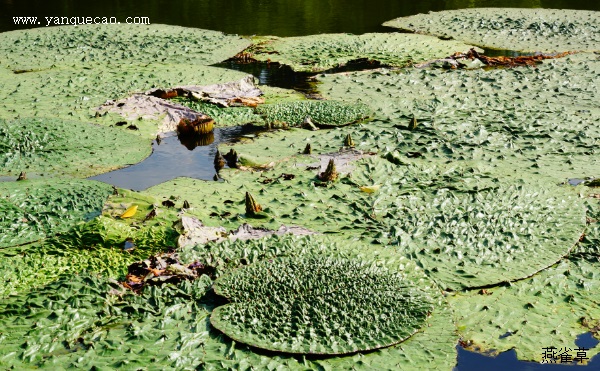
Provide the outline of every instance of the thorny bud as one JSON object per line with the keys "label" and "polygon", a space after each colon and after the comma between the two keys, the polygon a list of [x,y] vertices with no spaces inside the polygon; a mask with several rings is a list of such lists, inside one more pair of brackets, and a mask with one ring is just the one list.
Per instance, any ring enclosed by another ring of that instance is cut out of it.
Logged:
{"label": "thorny bud", "polygon": [[223,156],[226,160],[227,161],[227,165],[231,168],[237,168],[238,159],[238,155],[236,151],[234,149],[230,149],[230,150],[227,154]]}
{"label": "thorny bud", "polygon": [[320,173],[318,177],[321,181],[333,181],[337,179],[338,175],[337,171],[336,170],[335,164],[333,159],[330,159],[330,160],[326,169],[325,172]]}
{"label": "thorny bud", "polygon": [[248,192],[246,192],[245,200],[246,214],[250,216],[253,216],[262,211],[262,207],[256,202],[252,195]]}
{"label": "thorny bud", "polygon": [[309,143],[308,142],[303,152],[303,154],[311,154],[312,152],[311,144]]}
{"label": "thorny bud", "polygon": [[217,172],[223,168],[225,164],[225,160],[221,154],[219,150],[217,150],[217,151],[214,158],[214,166]]}
{"label": "thorny bud", "polygon": [[347,135],[344,140],[344,146],[347,147],[354,147],[355,145],[355,144],[350,134],[347,134]]}
{"label": "thorny bud", "polygon": [[414,114],[413,116],[410,123],[409,124],[409,129],[411,130],[415,130],[417,126],[417,120]]}

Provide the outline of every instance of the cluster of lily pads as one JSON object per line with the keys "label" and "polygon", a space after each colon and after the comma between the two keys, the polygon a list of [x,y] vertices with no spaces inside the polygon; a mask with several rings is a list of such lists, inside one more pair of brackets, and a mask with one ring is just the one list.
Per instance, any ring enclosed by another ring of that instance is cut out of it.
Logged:
{"label": "cluster of lily pads", "polygon": [[[600,329],[600,312],[594,295],[600,285],[600,192],[592,180],[572,188],[566,179],[597,177],[600,107],[594,95],[600,85],[600,59],[594,53],[581,53],[524,68],[449,70],[428,67],[388,69],[318,76],[324,101],[305,100],[292,92],[264,87],[267,103],[256,107],[219,107],[178,97],[177,102],[213,117],[219,125],[261,123],[272,129],[248,141],[221,145],[220,153],[232,153],[232,165],[219,171],[220,183],[181,177],[137,193],[82,178],[143,160],[159,127],[158,120],[141,117],[122,126],[117,113],[99,114],[98,108],[107,100],[117,100],[149,89],[240,80],[244,74],[209,66],[245,50],[256,59],[278,61],[301,71],[329,70],[362,57],[398,68],[468,50],[473,45],[488,47],[508,33],[520,50],[562,51],[599,50],[595,37],[581,37],[600,25],[596,12],[571,11],[558,18],[552,10],[502,10],[501,22],[484,10],[450,11],[391,21],[390,25],[422,32],[454,37],[456,42],[418,34],[323,35],[297,38],[247,39],[209,31],[166,26],[115,27],[99,26],[30,30],[0,34],[0,175],[13,178],[26,171],[29,179],[0,183],[0,280],[0,366],[19,368],[148,368],[149,363],[173,369],[451,369],[456,362],[456,342],[487,352],[515,349],[520,360],[540,361],[542,346],[573,347],[576,335]],[[132,271],[145,262],[176,262],[146,265],[133,276]],[[478,26],[471,32],[463,29],[476,17]],[[262,233],[241,233],[251,227]]]}

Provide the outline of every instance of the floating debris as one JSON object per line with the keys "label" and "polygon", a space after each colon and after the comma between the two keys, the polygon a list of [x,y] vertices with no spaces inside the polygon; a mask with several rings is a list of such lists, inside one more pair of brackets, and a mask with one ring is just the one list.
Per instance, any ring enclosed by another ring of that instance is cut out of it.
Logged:
{"label": "floating debris", "polygon": [[189,120],[185,118],[181,119],[177,127],[178,134],[184,135],[203,134],[207,134],[213,131],[214,127],[214,120],[208,116],[203,116],[205,117],[200,117],[194,120]]}
{"label": "floating debris", "polygon": [[162,205],[168,208],[170,208],[175,207],[175,203],[173,201],[169,200],[164,200],[166,201],[162,201]]}
{"label": "floating debris", "polygon": [[310,117],[311,116],[306,116],[302,124],[302,128],[310,130],[315,131],[319,130],[312,121]]}
{"label": "floating debris", "polygon": [[147,214],[143,220],[143,222],[145,222],[152,219],[156,217],[157,213],[156,209],[154,208]]}

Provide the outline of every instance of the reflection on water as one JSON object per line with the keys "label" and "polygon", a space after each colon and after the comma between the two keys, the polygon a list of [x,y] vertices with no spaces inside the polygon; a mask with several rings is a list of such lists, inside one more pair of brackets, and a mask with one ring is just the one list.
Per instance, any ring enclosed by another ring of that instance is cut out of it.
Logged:
{"label": "reflection on water", "polygon": [[334,33],[347,32],[357,34],[369,32],[380,32],[387,29],[380,25],[386,21],[397,17],[448,9],[480,7],[562,8],[600,10],[600,2],[587,0],[432,0],[424,1],[402,0],[327,0],[261,0],[260,2],[251,0],[180,0],[176,1],[154,0],[132,0],[128,1],[114,0],[92,1],[66,0],[0,0],[0,32],[16,29],[30,28],[32,26],[15,26],[12,16],[39,16],[43,27],[45,23],[44,17],[59,16],[101,17],[115,17],[124,24],[126,17],[147,16],[153,24],[167,24],[216,30],[234,34],[255,35],[296,36],[323,33]]}
{"label": "reflection on water", "polygon": [[212,134],[190,141],[181,142],[176,134],[172,133],[161,141],[160,145],[153,141],[153,152],[149,157],[140,163],[121,169],[89,178],[117,186],[117,187],[139,191],[178,177],[188,177],[206,180],[212,180],[215,173],[213,162],[217,149],[217,144],[234,141],[239,137],[262,129],[250,125],[226,128],[215,128]]}

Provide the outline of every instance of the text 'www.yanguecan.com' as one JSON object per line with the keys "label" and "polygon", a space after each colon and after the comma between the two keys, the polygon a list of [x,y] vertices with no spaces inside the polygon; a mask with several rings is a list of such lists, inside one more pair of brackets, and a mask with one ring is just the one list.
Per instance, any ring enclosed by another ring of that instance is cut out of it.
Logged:
{"label": "text 'www.yanguecan.com'", "polygon": [[[75,16],[71,17],[61,16],[63,17],[49,16],[42,17],[24,16],[12,17],[15,25],[51,26],[66,25],[75,25],[73,26],[89,24],[121,24],[122,22],[115,17],[107,17],[103,16],[89,17]],[[125,17],[123,23],[128,24],[149,25],[150,23],[149,17],[135,16],[137,17]]]}

